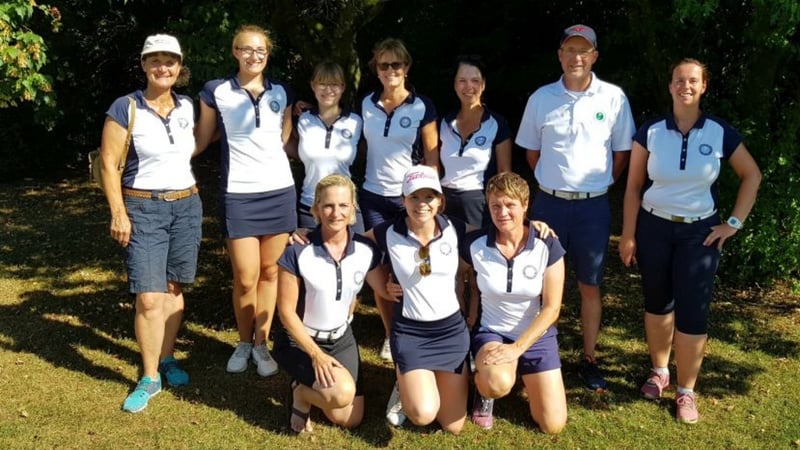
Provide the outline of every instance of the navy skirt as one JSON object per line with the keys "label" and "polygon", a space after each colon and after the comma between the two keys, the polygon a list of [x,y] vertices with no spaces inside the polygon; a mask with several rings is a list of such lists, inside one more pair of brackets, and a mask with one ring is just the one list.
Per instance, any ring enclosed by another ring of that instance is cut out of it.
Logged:
{"label": "navy skirt", "polygon": [[286,188],[260,193],[225,193],[222,198],[222,220],[224,237],[232,239],[247,237],[254,237],[294,232],[297,224],[296,202],[296,193],[294,185]]}
{"label": "navy skirt", "polygon": [[463,370],[470,346],[470,338],[466,323],[459,311],[444,319],[427,322],[418,321],[396,316],[391,328],[390,343],[392,356],[401,373],[417,369],[458,373]]}

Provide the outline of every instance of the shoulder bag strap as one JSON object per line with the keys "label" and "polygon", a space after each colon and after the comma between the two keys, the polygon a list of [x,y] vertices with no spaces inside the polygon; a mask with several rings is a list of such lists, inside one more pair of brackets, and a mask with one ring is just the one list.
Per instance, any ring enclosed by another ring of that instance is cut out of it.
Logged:
{"label": "shoulder bag strap", "polygon": [[128,97],[129,101],[129,125],[128,123],[126,138],[124,147],[122,157],[119,162],[118,169],[119,173],[123,171],[125,167],[127,158],[127,154],[129,149],[132,136],[133,127],[136,113],[136,106],[135,101],[133,97]]}

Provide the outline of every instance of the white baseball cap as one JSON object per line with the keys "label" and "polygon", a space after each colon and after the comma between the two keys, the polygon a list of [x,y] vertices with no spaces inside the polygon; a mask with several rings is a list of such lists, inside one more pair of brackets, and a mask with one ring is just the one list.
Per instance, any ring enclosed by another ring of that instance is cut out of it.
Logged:
{"label": "white baseball cap", "polygon": [[404,176],[402,188],[402,195],[407,196],[418,190],[425,188],[431,189],[441,194],[443,192],[440,184],[438,172],[432,167],[424,165],[417,165],[408,170]]}
{"label": "white baseball cap", "polygon": [[147,37],[142,48],[141,57],[151,53],[164,52],[174,54],[182,58],[182,53],[180,45],[177,39],[173,36],[165,34],[156,34]]}

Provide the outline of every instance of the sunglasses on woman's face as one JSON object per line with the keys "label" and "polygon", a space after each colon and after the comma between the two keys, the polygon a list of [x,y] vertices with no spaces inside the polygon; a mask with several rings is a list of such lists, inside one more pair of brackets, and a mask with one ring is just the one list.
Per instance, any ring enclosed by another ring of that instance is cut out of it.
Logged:
{"label": "sunglasses on woman's face", "polygon": [[420,248],[418,252],[421,262],[419,266],[419,271],[420,275],[424,277],[430,275],[432,272],[430,257],[430,253],[429,246],[427,245]]}
{"label": "sunglasses on woman's face", "polygon": [[399,70],[405,66],[405,63],[397,61],[393,62],[386,62],[378,63],[377,66],[380,71],[385,71],[389,69],[391,67],[392,70]]}

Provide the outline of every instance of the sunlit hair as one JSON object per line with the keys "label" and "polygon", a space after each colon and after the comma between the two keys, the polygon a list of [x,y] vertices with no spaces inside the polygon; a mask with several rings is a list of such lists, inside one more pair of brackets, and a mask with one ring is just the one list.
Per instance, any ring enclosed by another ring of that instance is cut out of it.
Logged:
{"label": "sunlit hair", "polygon": [[169,52],[154,52],[144,55],[141,59],[142,62],[145,62],[148,58],[153,57],[160,55],[167,55],[173,57],[175,57],[180,65],[180,70],[175,82],[174,87],[184,87],[188,85],[191,73],[191,72],[188,66],[183,65],[183,58],[179,56]]}
{"label": "sunlit hair", "polygon": [[487,182],[486,189],[486,198],[488,203],[490,195],[498,196],[503,195],[519,201],[523,205],[527,205],[530,197],[530,189],[527,182],[518,174],[511,172],[503,172],[494,176]]}
{"label": "sunlit hair", "polygon": [[268,53],[272,53],[273,46],[273,42],[268,31],[261,27],[256,25],[241,25],[237,30],[233,39],[232,45],[232,49],[234,52],[239,45],[240,39],[242,35],[250,33],[259,34],[263,36],[265,41],[265,47]]}
{"label": "sunlit hair", "polygon": [[400,61],[405,63],[407,71],[411,66],[413,60],[405,45],[401,40],[394,38],[387,38],[377,43],[373,49],[373,55],[368,65],[373,72],[377,74],[377,61],[380,56],[386,53],[390,53],[397,57]]}
{"label": "sunlit hair", "polygon": [[329,61],[325,61],[316,65],[313,71],[311,82],[317,84],[336,84],[345,85],[345,77],[343,69],[339,64]]}
{"label": "sunlit hair", "polygon": [[702,76],[703,77],[702,81],[708,83],[710,78],[710,74],[705,64],[697,59],[693,58],[683,58],[677,62],[672,65],[669,70],[669,79],[671,84],[674,71],[677,67],[687,64],[695,65],[700,67]]}
{"label": "sunlit hair", "polygon": [[348,189],[350,194],[350,199],[352,206],[350,216],[348,223],[350,225],[354,224],[356,220],[356,211],[358,207],[356,197],[356,189],[354,183],[348,178],[340,174],[331,174],[321,179],[316,186],[313,204],[311,208],[311,212],[317,224],[321,222],[318,216],[318,207],[325,190],[332,187],[344,187]]}

